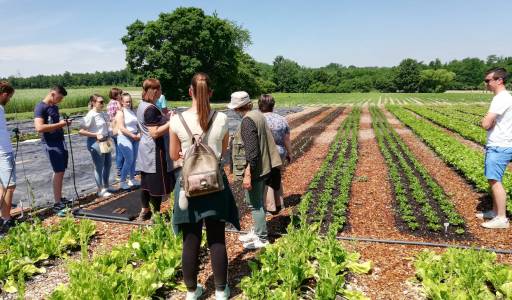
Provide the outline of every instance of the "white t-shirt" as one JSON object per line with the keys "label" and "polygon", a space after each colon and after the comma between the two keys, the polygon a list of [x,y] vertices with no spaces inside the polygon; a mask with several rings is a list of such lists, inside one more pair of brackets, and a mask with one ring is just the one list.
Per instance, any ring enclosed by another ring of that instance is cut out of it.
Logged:
{"label": "white t-shirt", "polygon": [[[222,150],[222,142],[224,137],[228,131],[228,122],[227,115],[218,111],[215,119],[211,126],[204,142],[208,144],[219,158],[220,158]],[[170,127],[173,132],[176,133],[181,143],[181,147],[184,154],[187,151],[191,144],[191,140],[188,135],[178,115],[174,115],[170,120]],[[187,111],[182,113],[182,114],[188,126],[193,134],[201,135],[203,131],[200,126],[198,120],[198,114]]]}
{"label": "white t-shirt", "polygon": [[9,153],[13,152],[13,149],[11,143],[11,139],[10,132],[7,127],[5,115],[5,109],[3,105],[0,105],[0,153]]}
{"label": "white t-shirt", "polygon": [[508,91],[502,91],[493,97],[489,110],[489,112],[497,114],[496,123],[494,127],[487,131],[487,146],[512,147],[512,97]]}
{"label": "white t-shirt", "polygon": [[92,108],[83,118],[80,124],[80,128],[88,131],[93,133],[100,134],[104,136],[109,136],[109,124],[107,123],[108,115],[104,112],[97,112]]}
{"label": "white t-shirt", "polygon": [[[138,131],[138,123],[137,118],[133,110],[129,109],[123,108],[124,124],[126,129],[135,135]],[[118,134],[123,134],[120,130]]]}

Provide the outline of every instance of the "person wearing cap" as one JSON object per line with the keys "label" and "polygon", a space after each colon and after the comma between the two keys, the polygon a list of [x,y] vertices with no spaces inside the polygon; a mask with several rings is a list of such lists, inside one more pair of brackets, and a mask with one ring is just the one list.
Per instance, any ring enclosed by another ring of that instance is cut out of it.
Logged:
{"label": "person wearing cap", "polygon": [[264,207],[264,195],[265,183],[273,168],[281,166],[282,161],[270,130],[268,126],[264,115],[259,110],[252,110],[252,103],[248,93],[244,91],[233,92],[228,108],[233,110],[242,117],[241,124],[234,135],[232,146],[232,169],[234,177],[234,181],[241,182],[245,192],[245,198],[251,210],[254,226],[249,233],[240,236],[239,239],[243,244],[244,248],[249,249],[256,249],[264,247],[268,244],[268,235]]}

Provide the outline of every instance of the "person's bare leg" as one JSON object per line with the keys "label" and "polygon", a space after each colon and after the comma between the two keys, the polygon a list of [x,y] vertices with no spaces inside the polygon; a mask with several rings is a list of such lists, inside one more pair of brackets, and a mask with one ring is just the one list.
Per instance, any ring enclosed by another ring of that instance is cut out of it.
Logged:
{"label": "person's bare leg", "polygon": [[61,202],[62,194],[62,188],[63,184],[64,172],[58,172],[53,174],[53,190],[55,203],[59,203]]}
{"label": "person's bare leg", "polygon": [[10,187],[5,191],[4,188],[0,186],[0,195],[3,195],[4,193],[5,192],[5,195],[3,203],[2,202],[1,216],[4,220],[8,220],[11,216],[10,213],[12,206],[12,202],[13,194],[15,189],[15,185]]}
{"label": "person's bare leg", "polygon": [[493,204],[493,210],[496,214],[497,216],[501,217],[505,217],[506,215],[506,192],[501,182],[494,180],[489,180],[489,183],[491,187],[492,192]]}

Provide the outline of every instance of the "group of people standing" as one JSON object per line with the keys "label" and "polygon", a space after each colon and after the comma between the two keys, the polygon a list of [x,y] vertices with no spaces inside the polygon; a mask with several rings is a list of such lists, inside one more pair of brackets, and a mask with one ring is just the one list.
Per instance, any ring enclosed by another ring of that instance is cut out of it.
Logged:
{"label": "group of people standing", "polygon": [[[216,299],[228,299],[227,270],[228,262],[225,241],[225,226],[227,221],[240,231],[239,211],[221,161],[230,161],[234,181],[240,183],[245,190],[245,199],[251,210],[254,223],[253,229],[239,237],[245,249],[258,249],[268,245],[268,233],[265,215],[270,212],[276,213],[284,207],[281,180],[281,170],[286,160],[291,161],[290,129],[285,118],[272,112],[276,101],[271,95],[262,95],[258,102],[260,111],[254,109],[248,93],[241,91],[232,93],[229,107],[241,117],[241,124],[233,136],[229,135],[227,114],[220,112],[214,112],[210,104],[213,91],[209,77],[204,72],[193,75],[189,89],[192,106],[179,114],[167,109],[159,80],[151,78],[144,81],[142,88],[142,100],[135,110],[131,95],[117,88],[111,88],[108,104],[100,94],[91,95],[89,101],[89,112],[81,119],[79,134],[86,137],[86,144],[94,165],[94,174],[98,197],[108,197],[115,189],[110,184],[110,173],[113,162],[112,153],[115,152],[115,163],[122,190],[140,186],[142,208],[138,218],[142,221],[149,220],[153,214],[160,211],[162,201],[169,199],[170,193],[174,191],[174,198],[172,224],[175,232],[183,234],[183,277],[188,290],[186,299],[197,299],[204,290],[197,282],[203,223],[206,228],[207,243],[210,250],[216,290]],[[60,116],[58,105],[68,93],[63,86],[54,86],[34,110],[34,123],[36,131],[41,134],[41,144],[53,170],[54,211],[60,211],[71,204],[62,194],[63,177],[68,165],[68,152],[65,141],[64,128],[69,126],[73,120]],[[184,156],[195,141],[190,137],[204,134],[203,142],[212,150],[218,160],[224,188],[219,191],[200,196],[186,197],[183,191],[182,168]],[[10,215],[12,196],[16,183],[15,164],[10,135],[6,125],[4,108],[14,93],[14,89],[6,82],[0,82],[0,180],[2,184],[2,224],[9,227],[14,225]],[[140,172],[140,183],[135,177]],[[226,157],[230,148],[232,157]]]}

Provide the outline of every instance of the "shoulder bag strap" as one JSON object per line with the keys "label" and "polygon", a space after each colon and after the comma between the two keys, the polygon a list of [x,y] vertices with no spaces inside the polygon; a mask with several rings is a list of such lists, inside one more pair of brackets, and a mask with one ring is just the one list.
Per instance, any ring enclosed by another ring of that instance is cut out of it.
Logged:
{"label": "shoulder bag strap", "polygon": [[194,137],[184,118],[182,114],[183,113],[178,113],[178,116],[181,122],[190,138],[191,138],[192,142],[194,142]]}

